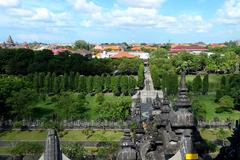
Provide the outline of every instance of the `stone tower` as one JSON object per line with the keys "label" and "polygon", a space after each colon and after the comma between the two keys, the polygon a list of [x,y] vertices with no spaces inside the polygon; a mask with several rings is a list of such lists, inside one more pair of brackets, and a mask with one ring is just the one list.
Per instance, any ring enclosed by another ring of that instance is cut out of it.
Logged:
{"label": "stone tower", "polygon": [[13,41],[11,36],[9,34],[9,36],[6,42],[6,47],[9,48],[16,46],[15,45],[14,41]]}
{"label": "stone tower", "polygon": [[120,143],[121,147],[121,149],[118,153],[117,158],[117,160],[136,160],[137,158],[137,152],[136,152],[134,143],[132,141],[130,131],[131,130],[127,129],[124,132],[124,136],[121,141]]}
{"label": "stone tower", "polygon": [[62,153],[60,149],[60,145],[58,136],[55,130],[54,129],[50,129],[48,132],[48,137],[46,141],[45,148],[44,156],[44,160],[62,160]]}

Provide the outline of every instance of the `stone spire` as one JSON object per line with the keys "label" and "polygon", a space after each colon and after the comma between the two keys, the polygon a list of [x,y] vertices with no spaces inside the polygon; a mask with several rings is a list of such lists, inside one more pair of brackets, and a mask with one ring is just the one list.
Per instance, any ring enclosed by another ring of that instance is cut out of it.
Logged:
{"label": "stone spire", "polygon": [[12,47],[16,45],[14,43],[11,36],[9,35],[8,39],[7,39],[6,43],[8,47]]}
{"label": "stone spire", "polygon": [[159,96],[157,92],[155,100],[161,102],[161,98]]}
{"label": "stone spire", "polygon": [[132,141],[130,131],[129,129],[125,129],[124,132],[124,136],[121,140],[120,145],[121,145],[121,149],[118,154],[117,156],[117,160],[136,160],[137,158],[137,152],[136,152],[134,143]]}
{"label": "stone spire", "polygon": [[169,113],[171,110],[170,103],[166,92],[165,91],[163,95],[163,99],[162,110],[161,108],[162,112],[163,113]]}
{"label": "stone spire", "polygon": [[44,156],[44,160],[62,160],[62,153],[60,149],[60,145],[58,136],[55,130],[53,129],[49,129],[48,132],[48,137],[46,141],[45,148]]}
{"label": "stone spire", "polygon": [[176,105],[177,109],[186,109],[190,107],[191,107],[191,102],[188,96],[187,97],[187,92],[188,90],[186,86],[186,76],[184,71],[181,76],[180,86],[179,89],[179,93],[178,98],[176,102]]}

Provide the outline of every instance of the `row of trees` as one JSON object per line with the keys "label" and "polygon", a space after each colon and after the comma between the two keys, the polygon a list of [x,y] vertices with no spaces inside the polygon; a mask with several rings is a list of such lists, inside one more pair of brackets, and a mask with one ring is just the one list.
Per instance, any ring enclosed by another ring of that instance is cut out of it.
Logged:
{"label": "row of trees", "polygon": [[49,94],[57,94],[63,91],[74,91],[88,93],[112,92],[116,95],[130,95],[134,93],[135,88],[137,84],[137,82],[134,76],[112,76],[108,75],[96,76],[82,76],[78,73],[70,72],[70,74],[66,73],[64,73],[64,75],[57,76],[56,73],[36,73],[30,76],[29,76],[34,86],[38,92],[41,92]]}
{"label": "row of trees", "polygon": [[189,90],[193,92],[196,95],[201,95],[199,94],[206,95],[207,95],[209,87],[209,77],[208,74],[204,75],[203,79],[203,81],[200,75],[198,75],[194,78],[192,82],[188,82],[188,86]]}
{"label": "row of trees", "polygon": [[95,75],[110,74],[133,75],[137,75],[138,71],[139,65],[143,63],[141,59],[92,59],[82,56],[78,54],[72,54],[69,52],[64,52],[57,55],[53,55],[52,51],[48,50],[39,51],[35,51],[27,49],[0,49],[0,73],[3,74],[26,75],[31,73],[40,72],[54,72],[58,75],[62,75],[66,72],[77,72],[82,75]]}
{"label": "row of trees", "polygon": [[[136,79],[132,76],[86,76],[82,76],[73,73],[69,74],[65,74],[65,76],[56,76],[50,73],[46,74],[42,73],[36,73],[32,75],[20,77],[21,76],[0,76],[0,110],[1,108],[0,119],[7,119],[20,120],[25,119],[29,120],[34,119],[42,119],[43,117],[47,120],[54,119],[88,119],[89,104],[85,97],[87,93],[96,94],[101,94],[101,92],[108,92],[112,91],[117,95],[128,95],[133,93],[136,86]],[[124,103],[118,100],[118,103],[114,103],[102,102],[99,112],[107,114],[102,114],[102,121],[106,117],[113,120],[123,120],[129,113],[129,103]],[[49,107],[43,107],[47,105],[49,104]],[[106,109],[107,106],[111,109]]]}

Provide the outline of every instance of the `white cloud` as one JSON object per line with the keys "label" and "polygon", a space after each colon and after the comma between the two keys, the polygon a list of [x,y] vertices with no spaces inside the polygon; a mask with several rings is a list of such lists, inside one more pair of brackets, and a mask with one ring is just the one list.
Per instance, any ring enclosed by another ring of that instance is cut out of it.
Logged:
{"label": "white cloud", "polygon": [[208,22],[204,20],[201,16],[197,15],[193,16],[186,15],[174,16],[167,16],[161,15],[159,14],[157,9],[149,8],[134,8],[130,7],[126,9],[115,9],[110,11],[106,13],[99,14],[99,16],[92,17],[91,20],[87,20],[89,24],[95,24],[102,25],[106,27],[118,27],[127,28],[142,27],[159,29],[163,29],[168,32],[172,33],[176,33],[199,32],[206,32],[210,29],[212,25]]}
{"label": "white cloud", "polygon": [[119,3],[122,4],[126,5],[130,7],[134,7],[145,8],[156,8],[161,6],[165,1],[166,0],[118,0]]}
{"label": "white cloud", "polygon": [[87,28],[90,27],[91,27],[92,23],[90,20],[85,20],[82,22],[82,26]]}
{"label": "white cloud", "polygon": [[65,12],[55,13],[51,11],[46,8],[34,8],[30,9],[22,8],[12,8],[8,10],[8,14],[11,16],[22,19],[23,21],[34,22],[38,21],[39,22],[43,21],[48,22],[55,22],[59,24],[61,24],[65,22],[63,21],[68,21],[68,19],[72,19],[71,18],[69,14]]}
{"label": "white cloud", "polygon": [[83,19],[82,18],[81,25],[84,27],[92,27],[96,26],[101,27],[117,27],[126,28],[143,27],[150,28],[163,29],[168,32],[173,33],[199,32],[207,32],[212,25],[208,22],[206,22],[200,15],[192,16],[183,15],[177,16],[167,16],[159,14],[158,7],[166,0],[118,0],[117,2],[120,4],[125,4],[127,7],[119,7],[118,5],[108,10],[96,5],[96,4],[91,1],[83,0],[66,0],[71,3],[78,12],[82,14],[87,10],[90,14]]}
{"label": "white cloud", "polygon": [[54,14],[50,12],[47,8],[36,8],[34,11],[34,15],[29,19],[34,20],[41,20],[39,21],[44,20],[42,21],[47,20],[51,20],[54,15]]}
{"label": "white cloud", "polygon": [[195,33],[207,32],[212,26],[212,24],[204,20],[203,19],[202,17],[198,15],[194,16],[186,15],[181,15],[177,17],[176,21],[169,26],[165,27],[167,28],[165,29],[171,33],[180,33],[197,32]]}
{"label": "white cloud", "polygon": [[8,10],[9,15],[17,16],[24,17],[28,17],[32,15],[33,14],[32,10],[20,8],[12,8]]}
{"label": "white cloud", "polygon": [[19,5],[20,3],[20,1],[18,0],[0,0],[0,6],[5,7],[15,7]]}
{"label": "white cloud", "polygon": [[87,0],[67,0],[70,4],[74,6],[74,8],[82,13],[89,13],[93,14],[98,13],[100,12],[102,8],[94,3],[94,2]]}
{"label": "white cloud", "polygon": [[222,8],[220,8],[217,12],[217,16],[219,17],[218,20],[219,21],[226,24],[236,24],[234,25],[240,24],[240,0],[225,0],[225,2]]}

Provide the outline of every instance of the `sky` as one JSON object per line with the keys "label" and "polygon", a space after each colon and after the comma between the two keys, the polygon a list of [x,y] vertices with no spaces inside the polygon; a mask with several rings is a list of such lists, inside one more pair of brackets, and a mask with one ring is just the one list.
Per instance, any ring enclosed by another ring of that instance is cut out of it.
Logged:
{"label": "sky", "polygon": [[176,43],[192,43],[196,42],[217,43],[233,40],[240,40],[240,0],[0,0],[0,42],[5,41],[10,34],[16,42],[31,42],[35,41],[49,43],[71,43],[77,40],[81,39],[91,43],[116,43],[120,42],[137,43],[165,43],[169,42]]}

